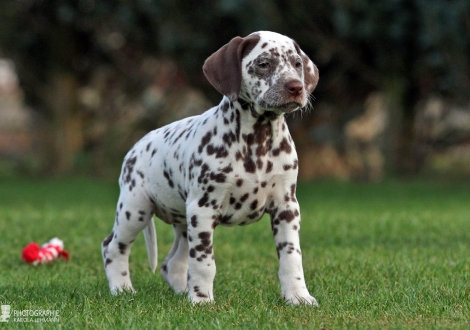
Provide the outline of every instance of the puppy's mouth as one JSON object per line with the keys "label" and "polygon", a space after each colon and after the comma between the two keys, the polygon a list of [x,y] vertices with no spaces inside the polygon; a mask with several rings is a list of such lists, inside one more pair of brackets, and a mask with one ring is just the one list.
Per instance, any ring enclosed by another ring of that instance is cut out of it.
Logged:
{"label": "puppy's mouth", "polygon": [[303,106],[298,102],[292,101],[294,102],[289,102],[281,104],[275,105],[269,105],[264,109],[277,113],[290,113],[299,109]]}
{"label": "puppy's mouth", "polygon": [[280,109],[287,113],[293,112],[294,111],[300,108],[301,108],[301,104],[297,102],[289,102],[287,103],[282,105],[278,108]]}

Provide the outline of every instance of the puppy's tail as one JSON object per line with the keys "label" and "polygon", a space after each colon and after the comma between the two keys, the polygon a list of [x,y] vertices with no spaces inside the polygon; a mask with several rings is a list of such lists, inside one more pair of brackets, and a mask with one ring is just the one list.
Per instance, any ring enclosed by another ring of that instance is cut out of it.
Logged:
{"label": "puppy's tail", "polygon": [[152,272],[155,272],[158,262],[158,258],[157,241],[155,225],[153,218],[151,218],[147,226],[144,230],[144,239],[145,237],[146,246],[148,254],[148,258],[150,266]]}

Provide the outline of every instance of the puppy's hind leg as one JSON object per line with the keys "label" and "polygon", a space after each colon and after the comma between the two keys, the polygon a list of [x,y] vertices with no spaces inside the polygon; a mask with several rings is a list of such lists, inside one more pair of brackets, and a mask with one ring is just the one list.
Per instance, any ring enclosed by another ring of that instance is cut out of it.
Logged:
{"label": "puppy's hind leg", "polygon": [[153,210],[152,205],[147,197],[142,194],[132,194],[126,191],[122,191],[118,202],[114,226],[111,233],[102,243],[102,255],[105,269],[111,292],[115,294],[122,291],[134,291],[130,278],[129,265],[129,256],[132,245],[138,233],[144,229],[148,224],[153,214]]}
{"label": "puppy's hind leg", "polygon": [[187,281],[188,257],[187,226],[182,224],[173,225],[175,237],[173,245],[160,270],[161,274],[165,280],[176,293],[182,293],[187,291]]}

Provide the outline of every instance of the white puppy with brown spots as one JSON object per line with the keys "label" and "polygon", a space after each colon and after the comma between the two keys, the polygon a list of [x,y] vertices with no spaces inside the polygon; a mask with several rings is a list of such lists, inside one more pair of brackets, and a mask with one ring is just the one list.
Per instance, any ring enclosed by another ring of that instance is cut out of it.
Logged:
{"label": "white puppy with brown spots", "polygon": [[263,31],[251,34],[244,38],[236,37],[208,58],[203,67],[207,79],[224,96],[220,104],[200,115],[184,119],[148,133],[131,149],[125,158],[120,179],[121,189],[113,231],[102,243],[102,253],[107,277],[112,293],[133,289],[129,272],[129,256],[132,245],[138,233],[144,230],[150,265],[154,272],[157,264],[157,251],[154,215],[174,227],[174,243],[161,268],[162,275],[176,293],[188,292],[189,299],[195,303],[213,301],[213,282],[216,271],[212,242],[214,230],[218,225],[230,226],[251,224],[261,219],[264,213],[269,213],[280,264],[279,276],[283,298],[294,304],[305,303],[317,306],[315,298],[310,295],[305,284],[299,240],[300,212],[295,193],[298,170],[298,160],[294,145],[286,124],[284,115],[303,108],[309,104],[309,96],[316,86],[319,76],[317,68],[293,40],[277,33]]}

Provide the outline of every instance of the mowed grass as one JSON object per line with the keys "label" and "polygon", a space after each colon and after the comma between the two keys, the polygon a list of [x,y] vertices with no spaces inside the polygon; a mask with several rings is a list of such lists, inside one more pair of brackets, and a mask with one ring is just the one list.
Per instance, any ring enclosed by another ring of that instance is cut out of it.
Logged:
{"label": "mowed grass", "polygon": [[[175,295],[158,274],[150,273],[142,234],[136,239],[131,256],[131,277],[138,294],[113,297],[109,293],[101,258],[100,243],[111,232],[118,192],[116,183],[94,181],[90,179],[73,178],[42,181],[12,180],[0,181],[0,304],[11,304],[11,310],[59,310],[59,323],[14,323],[12,317],[5,328],[43,328],[202,329],[252,328],[269,329],[322,328],[470,328],[470,183],[445,183],[388,181],[380,184],[323,182],[300,184],[297,192],[302,214],[301,242],[305,275],[310,292],[320,302],[320,308],[287,305],[282,299],[277,275],[278,263],[268,218],[247,227],[217,228],[214,242],[217,270],[214,286],[216,303],[192,307],[184,295]],[[20,258],[22,248],[31,241],[43,243],[56,236],[61,238],[72,259],[67,263],[61,260],[35,267],[25,264]],[[157,230],[160,264],[171,247],[173,236],[171,227],[157,220]]]}

